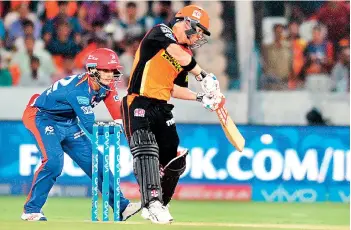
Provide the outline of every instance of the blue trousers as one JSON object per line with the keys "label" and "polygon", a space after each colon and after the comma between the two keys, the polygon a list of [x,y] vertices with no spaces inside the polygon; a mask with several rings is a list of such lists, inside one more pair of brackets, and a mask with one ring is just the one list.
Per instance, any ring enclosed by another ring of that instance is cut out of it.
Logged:
{"label": "blue trousers", "polygon": [[[23,115],[23,122],[26,127],[33,135],[36,140],[37,146],[42,156],[42,163],[40,167],[35,173],[31,189],[28,195],[24,208],[24,213],[39,213],[47,199],[49,192],[55,183],[57,178],[61,174],[64,164],[64,151],[70,156],[72,160],[76,162],[87,175],[91,178],[92,174],[92,146],[91,142],[81,129],[76,122],[72,123],[66,122],[58,122],[49,118],[44,113],[39,112],[37,108],[28,106]],[[103,156],[100,152],[98,160],[98,187],[101,192],[102,186],[103,162]],[[114,188],[114,183],[112,173],[110,170],[109,197],[109,204],[113,209]],[[121,191],[120,202],[120,209],[122,213],[130,201],[123,196]]]}

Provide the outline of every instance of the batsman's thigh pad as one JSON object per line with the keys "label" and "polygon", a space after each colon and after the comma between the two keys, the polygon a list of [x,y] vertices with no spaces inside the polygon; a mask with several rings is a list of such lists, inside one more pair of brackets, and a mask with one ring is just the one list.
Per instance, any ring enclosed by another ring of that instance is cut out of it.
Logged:
{"label": "batsman's thigh pad", "polygon": [[148,206],[149,202],[156,199],[162,202],[162,192],[160,178],[159,167],[159,163],[158,146],[154,134],[147,130],[143,130],[141,129],[134,132],[131,138],[130,144],[131,152],[133,156],[133,163],[134,173],[140,187],[142,202],[143,207]]}
{"label": "batsman's thigh pad", "polygon": [[164,205],[167,205],[170,201],[175,191],[178,182],[180,177],[184,172],[186,169],[186,157],[188,153],[187,151],[185,154],[180,157],[176,158],[169,163],[162,171],[161,174],[162,176],[161,181],[161,185],[163,193],[162,197],[163,199]]}

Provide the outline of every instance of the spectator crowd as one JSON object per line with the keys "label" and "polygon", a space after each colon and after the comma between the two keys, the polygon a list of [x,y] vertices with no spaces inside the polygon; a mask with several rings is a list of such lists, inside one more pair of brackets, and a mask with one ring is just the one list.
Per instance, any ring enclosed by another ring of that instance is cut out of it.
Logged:
{"label": "spectator crowd", "polygon": [[260,79],[260,87],[264,90],[293,90],[305,88],[312,84],[315,84],[317,80],[325,82],[325,87],[328,91],[345,92],[350,92],[350,1],[332,1],[320,2],[312,4],[309,2],[285,2],[286,5],[290,11],[286,19],[288,19],[286,24],[280,23],[275,23],[272,27],[273,41],[267,44],[262,44],[261,49],[262,71],[263,73]]}
{"label": "spectator crowd", "polygon": [[163,22],[168,23],[174,14],[171,9],[172,1],[144,2],[146,12],[140,13],[139,2],[125,2],[121,4],[117,1],[27,1],[0,1],[0,86],[48,86],[57,80],[70,75],[84,71],[84,61],[88,54],[97,48],[106,47],[115,50],[119,55],[121,63],[125,68],[123,80],[121,84],[126,85],[129,77],[134,55],[143,36],[152,26]]}
{"label": "spectator crowd", "polygon": [[[119,54],[120,60],[124,67],[124,76],[121,84],[126,86],[132,65],[134,55],[142,38],[151,27],[160,23],[168,23],[174,15],[171,1],[145,2],[121,2],[113,0],[95,1],[0,1],[0,86],[48,86],[57,80],[70,75],[84,71],[84,61],[88,54],[96,48],[105,47],[113,49]],[[343,92],[350,92],[350,1],[321,1],[309,2],[281,2],[285,11],[284,16],[288,23],[275,23],[272,27],[273,41],[260,45],[262,74],[259,74],[258,87],[263,90],[296,90],[306,88],[310,81],[317,79],[327,80],[330,91]],[[234,10],[227,14],[222,14],[221,17],[232,17]],[[273,11],[277,8],[278,2],[271,2]],[[228,57],[228,62],[236,62],[232,58]],[[230,23],[230,19],[222,21]],[[185,0],[185,4],[191,3]]]}

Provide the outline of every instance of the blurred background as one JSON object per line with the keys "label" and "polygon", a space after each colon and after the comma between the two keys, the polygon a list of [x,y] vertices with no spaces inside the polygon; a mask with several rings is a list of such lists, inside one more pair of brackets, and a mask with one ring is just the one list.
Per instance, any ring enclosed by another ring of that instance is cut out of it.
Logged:
{"label": "blurred background", "polygon": [[[349,202],[351,169],[350,138],[350,1],[262,1],[258,2],[250,1],[129,1],[0,1],[0,194],[27,194],[34,172],[41,162],[35,143],[21,122],[21,117],[26,104],[32,94],[41,92],[58,79],[84,71],[84,60],[90,52],[99,47],[107,47],[116,51],[124,68],[122,80],[119,85],[121,95],[125,94],[134,55],[143,36],[155,24],[168,23],[180,8],[188,4],[196,4],[203,7],[210,15],[210,30],[212,34],[207,44],[194,51],[196,59],[204,69],[218,76],[229,112],[248,142],[243,153],[236,152],[226,139],[214,113],[206,112],[197,104],[176,100],[172,101],[176,106],[174,113],[181,141],[181,148],[189,148],[188,166],[175,197],[181,199],[200,199],[313,202],[318,201]],[[69,196],[86,196],[90,194],[89,180],[70,158],[66,158],[64,171],[50,195]],[[137,197],[138,193],[132,171],[132,159],[124,138],[121,147],[122,180],[127,196]],[[96,108],[97,119],[107,121],[111,119],[103,105]],[[198,91],[202,87],[190,77],[190,88]]]}

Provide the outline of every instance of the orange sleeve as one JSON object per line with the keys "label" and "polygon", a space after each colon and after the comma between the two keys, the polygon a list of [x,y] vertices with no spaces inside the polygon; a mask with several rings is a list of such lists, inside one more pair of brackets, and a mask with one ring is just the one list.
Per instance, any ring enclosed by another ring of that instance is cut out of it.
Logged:
{"label": "orange sleeve", "polygon": [[110,114],[113,119],[114,120],[118,119],[122,119],[121,112],[121,104],[116,87],[113,84],[115,83],[112,83],[113,87],[111,87],[112,91],[110,91],[104,100],[104,102]]}

